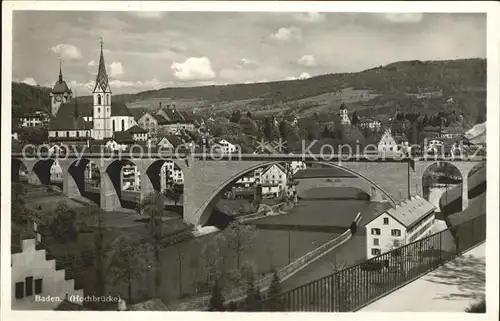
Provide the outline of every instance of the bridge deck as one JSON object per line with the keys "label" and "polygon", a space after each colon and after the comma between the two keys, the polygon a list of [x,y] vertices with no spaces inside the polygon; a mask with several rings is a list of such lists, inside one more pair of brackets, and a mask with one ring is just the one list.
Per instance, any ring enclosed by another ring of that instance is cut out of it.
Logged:
{"label": "bridge deck", "polygon": [[412,282],[360,310],[360,312],[462,312],[472,304],[485,296],[485,243],[482,244],[472,249],[456,259]]}
{"label": "bridge deck", "polygon": [[[229,160],[256,161],[328,161],[351,162],[361,161],[384,162],[406,162],[411,158],[399,156],[383,156],[376,154],[345,155],[335,154],[314,154],[310,153],[304,154],[241,154],[237,153],[229,154],[211,154],[158,151],[151,150],[146,150],[142,153],[126,152],[108,152],[78,153],[72,152],[65,154],[56,154],[40,153],[36,154],[30,153],[12,153],[12,158],[51,159],[56,158],[79,159],[83,158],[90,159],[193,159],[211,161]],[[475,162],[486,161],[486,156],[466,155],[462,157],[455,156],[455,158],[449,157],[435,156],[413,157],[413,160],[422,161],[473,161]]]}

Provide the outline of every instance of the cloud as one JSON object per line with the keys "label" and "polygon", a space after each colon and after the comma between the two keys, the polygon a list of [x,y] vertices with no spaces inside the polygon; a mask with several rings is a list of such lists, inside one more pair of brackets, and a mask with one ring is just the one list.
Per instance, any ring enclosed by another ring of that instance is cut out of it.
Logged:
{"label": "cloud", "polygon": [[95,60],[92,60],[88,62],[88,66],[92,67],[96,66],[96,64]]}
{"label": "cloud", "polygon": [[306,72],[302,72],[299,76],[299,77],[290,76],[285,79],[286,80],[301,80],[311,78],[311,75],[310,74]]}
{"label": "cloud", "polygon": [[124,73],[122,64],[119,62],[113,62],[109,65],[110,75],[112,77],[119,77],[123,75]]}
{"label": "cloud", "polygon": [[321,22],[325,20],[325,15],[321,13],[315,12],[311,12],[307,13],[299,13],[296,15],[295,16],[296,20],[307,23],[317,23]]}
{"label": "cloud", "polygon": [[37,84],[37,83],[34,78],[30,77],[28,77],[21,81],[21,82],[32,86],[36,86]]}
{"label": "cloud", "polygon": [[241,58],[240,60],[240,64],[244,66],[247,66],[258,65],[258,61],[253,59],[245,58]]}
{"label": "cloud", "polygon": [[423,13],[386,13],[381,16],[386,20],[392,23],[416,23],[420,22],[423,18]]}
{"label": "cloud", "polygon": [[51,48],[52,51],[60,56],[60,57],[64,59],[77,60],[82,58],[82,55],[80,51],[76,46],[68,44],[58,44],[58,45]]}
{"label": "cloud", "polygon": [[182,81],[202,81],[211,80],[215,78],[215,73],[212,68],[210,60],[206,57],[191,57],[181,63],[177,62],[172,62],[171,68],[173,72],[173,76],[178,79]]}
{"label": "cloud", "polygon": [[298,59],[297,63],[304,66],[308,67],[312,67],[316,66],[315,56],[309,54],[303,56],[299,59]]}
{"label": "cloud", "polygon": [[296,27],[292,27],[288,28],[284,27],[280,28],[274,33],[270,35],[270,38],[275,40],[282,41],[288,41],[295,40],[300,41],[302,37],[302,33],[300,29]]}

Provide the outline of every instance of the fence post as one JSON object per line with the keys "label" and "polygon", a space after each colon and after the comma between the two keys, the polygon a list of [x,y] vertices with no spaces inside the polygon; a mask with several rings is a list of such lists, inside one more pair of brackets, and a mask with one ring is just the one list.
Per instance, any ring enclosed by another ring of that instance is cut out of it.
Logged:
{"label": "fence post", "polygon": [[439,235],[439,263],[440,265],[443,264],[442,251],[442,236],[443,232],[441,231]]}

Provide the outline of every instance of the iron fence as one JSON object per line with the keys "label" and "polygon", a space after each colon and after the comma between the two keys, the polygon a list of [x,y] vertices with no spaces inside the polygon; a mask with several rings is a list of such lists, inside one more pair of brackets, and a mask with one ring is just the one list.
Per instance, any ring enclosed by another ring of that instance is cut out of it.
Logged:
{"label": "iron fence", "polygon": [[393,250],[371,259],[280,294],[274,297],[268,298],[251,307],[242,307],[247,311],[289,311],[296,312],[300,311],[321,312],[344,312],[355,311],[417,278],[435,269],[458,256],[486,239],[486,215],[483,214],[465,222]]}

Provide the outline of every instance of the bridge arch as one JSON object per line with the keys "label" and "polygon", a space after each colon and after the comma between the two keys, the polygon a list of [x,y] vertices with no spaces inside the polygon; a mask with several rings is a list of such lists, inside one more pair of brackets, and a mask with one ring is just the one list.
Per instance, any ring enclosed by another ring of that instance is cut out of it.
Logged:
{"label": "bridge arch", "polygon": [[30,184],[35,185],[51,185],[58,186],[62,191],[64,175],[60,162],[56,159],[45,159],[25,160],[18,158],[12,158],[11,163],[11,181],[19,181],[21,178]]}
{"label": "bridge arch", "polygon": [[[120,207],[129,208],[135,208],[136,204],[140,202],[141,180],[140,170],[136,163],[128,159],[117,159],[110,163],[100,175],[105,175],[107,179],[111,182],[112,187],[108,186],[104,186],[104,192],[111,192],[118,197]],[[110,188],[115,189],[110,191]],[[100,189],[103,189],[102,185]]]}
{"label": "bridge arch", "polygon": [[[205,225],[217,203],[222,196],[227,186],[236,183],[240,178],[253,171],[260,168],[270,166],[270,165],[284,163],[284,161],[270,161],[257,164],[247,168],[228,178],[218,185],[204,203],[195,211],[195,215],[199,217],[197,220],[197,225]],[[309,162],[326,166],[339,169],[365,180],[380,193],[382,194],[384,199],[388,201],[392,206],[396,206],[396,201],[391,195],[370,179],[363,175],[356,172],[356,171],[334,163],[325,161],[313,161]]]}
{"label": "bridge arch", "polygon": [[167,205],[181,206],[183,203],[184,177],[184,173],[177,163],[172,159],[158,159],[147,167],[146,172],[147,178],[151,184],[153,189],[164,194],[166,198]]}
{"label": "bridge arch", "polygon": [[422,189],[423,197],[430,202],[443,214],[449,213],[450,211],[457,212],[462,211],[462,206],[463,184],[464,176],[461,170],[456,165],[451,162],[445,161],[437,161],[428,165],[424,170],[422,176]]}
{"label": "bridge arch", "polygon": [[16,158],[12,158],[11,161],[11,180],[15,182],[18,182],[23,180],[27,180],[29,172],[27,167],[25,163],[20,159]]}
{"label": "bridge arch", "polygon": [[72,197],[79,195],[88,199],[99,205],[100,203],[100,193],[101,173],[96,163],[89,159],[85,158],[81,158],[72,162],[67,167],[67,172],[64,173],[66,181],[66,188],[65,192],[68,197]]}

